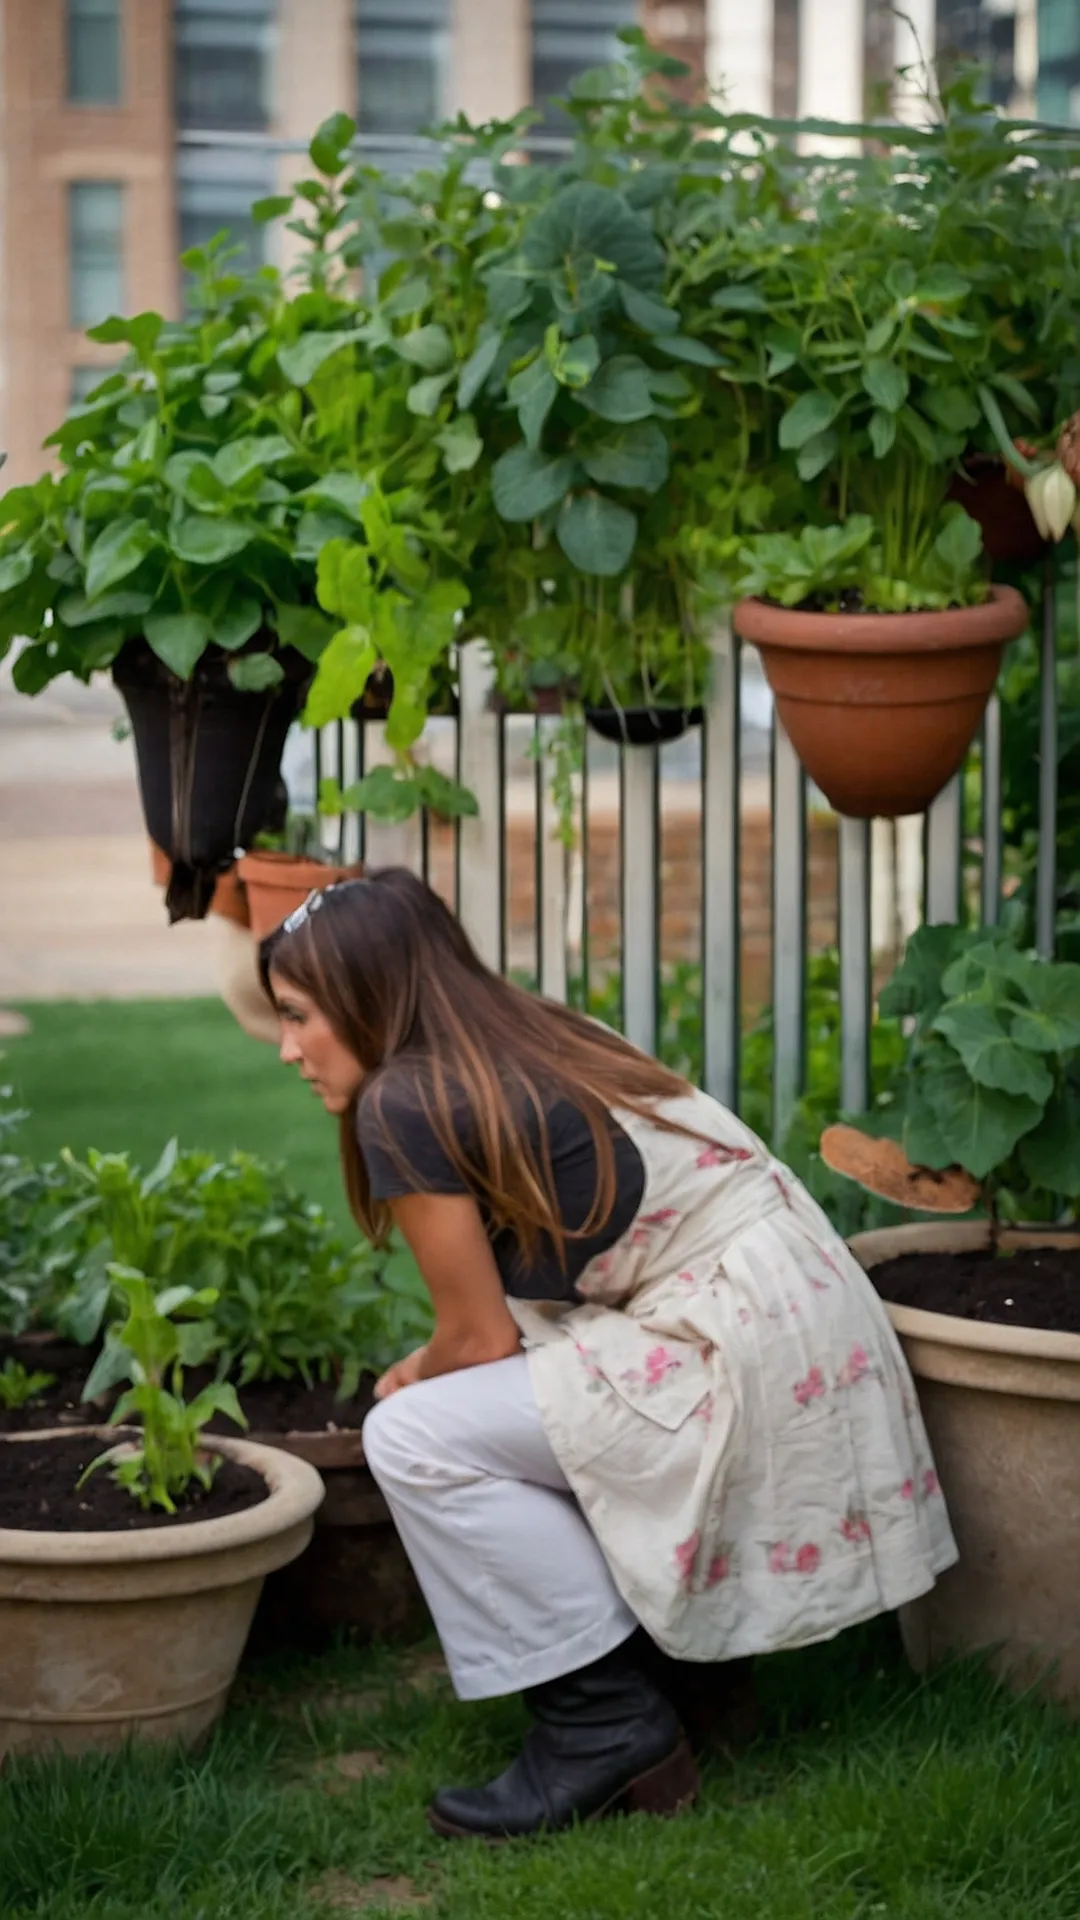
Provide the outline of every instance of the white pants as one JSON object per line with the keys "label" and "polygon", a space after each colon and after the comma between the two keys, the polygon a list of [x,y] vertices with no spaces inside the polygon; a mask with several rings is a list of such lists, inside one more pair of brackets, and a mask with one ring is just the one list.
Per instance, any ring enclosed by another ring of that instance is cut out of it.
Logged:
{"label": "white pants", "polygon": [[630,1636],[638,1623],[614,1587],[607,1565],[550,1448],[534,1400],[524,1354],[408,1386],[374,1407],[363,1427],[366,1461],[384,1493],[436,1624],[456,1692],[464,1700],[509,1694],[576,1670],[609,1652]]}

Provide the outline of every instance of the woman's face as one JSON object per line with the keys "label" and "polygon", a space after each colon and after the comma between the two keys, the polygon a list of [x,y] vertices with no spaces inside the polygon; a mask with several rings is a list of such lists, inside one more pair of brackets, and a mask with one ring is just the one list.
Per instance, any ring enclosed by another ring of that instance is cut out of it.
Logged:
{"label": "woman's face", "polygon": [[363,1079],[363,1068],[335,1032],[312,998],[302,990],[271,971],[270,986],[282,1022],[280,1056],[283,1063],[298,1065],[302,1078],[309,1083],[331,1114],[346,1112]]}

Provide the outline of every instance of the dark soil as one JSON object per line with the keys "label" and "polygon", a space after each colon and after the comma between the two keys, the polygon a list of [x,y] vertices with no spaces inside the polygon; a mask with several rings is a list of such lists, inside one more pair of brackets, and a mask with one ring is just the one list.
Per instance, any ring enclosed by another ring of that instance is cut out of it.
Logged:
{"label": "dark soil", "polygon": [[54,1383],[20,1407],[8,1409],[0,1402],[0,1434],[39,1430],[70,1425],[77,1426],[101,1422],[114,1396],[109,1394],[96,1404],[83,1403],[81,1394],[97,1352],[57,1338],[25,1337],[0,1340],[0,1367],[9,1358],[21,1363],[28,1373],[42,1372],[54,1375]]}
{"label": "dark soil", "polygon": [[[374,1402],[374,1375],[361,1379],[357,1395],[343,1401],[336,1400],[336,1388],[332,1383],[308,1388],[298,1379],[253,1383],[239,1390],[239,1397],[252,1433],[278,1434],[359,1429]],[[218,1415],[210,1424],[209,1431],[237,1433],[235,1424]],[[194,1392],[196,1382],[193,1374],[187,1377]]]}
{"label": "dark soil", "polygon": [[115,1485],[102,1467],[80,1489],[77,1484],[85,1468],[107,1448],[99,1435],[72,1435],[50,1440],[0,1443],[0,1527],[38,1531],[126,1531],[214,1519],[243,1511],[262,1502],[269,1494],[265,1481],[255,1470],[224,1459],[208,1492],[196,1485],[171,1515],[158,1507],[145,1512],[127,1491]]}
{"label": "dark soil", "polygon": [[1024,1249],[1013,1253],[974,1252],[962,1254],[912,1253],[877,1265],[870,1276],[880,1296],[894,1304],[942,1313],[976,1321],[1059,1332],[1080,1333],[1080,1249]]}

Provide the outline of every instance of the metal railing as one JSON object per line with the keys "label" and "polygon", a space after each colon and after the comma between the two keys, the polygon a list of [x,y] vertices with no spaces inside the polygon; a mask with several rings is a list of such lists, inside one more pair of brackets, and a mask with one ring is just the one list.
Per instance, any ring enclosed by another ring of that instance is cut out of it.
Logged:
{"label": "metal railing", "polygon": [[[672,748],[591,745],[573,794],[577,841],[569,850],[560,837],[542,751],[556,720],[500,716],[491,710],[492,669],[484,646],[474,642],[460,650],[458,718],[429,723],[424,745],[477,796],[479,814],[437,832],[453,845],[453,864],[433,862],[433,824],[424,818],[395,829],[348,814],[334,831],[343,858],[404,861],[446,891],[485,961],[501,970],[509,965],[507,807],[531,809],[535,871],[531,975],[545,994],[565,1000],[571,980],[589,977],[591,941],[589,867],[590,788],[603,781],[605,812],[617,809],[620,846],[620,966],[624,1031],[643,1049],[656,1051],[660,986],[659,934],[664,888],[661,855],[661,794],[671,774]],[[738,1106],[740,1066],[740,829],[745,726],[740,643],[727,627],[715,635],[713,680],[697,754],[683,755],[677,778],[695,780],[701,827],[700,940],[703,1083],[728,1106]],[[805,1080],[808,950],[808,825],[812,800],[804,770],[774,717],[771,733],[769,804],[771,831],[771,998],[774,1036],[773,1138],[782,1139]],[[872,1008],[871,913],[873,866],[871,822],[840,818],[836,834],[842,1105],[855,1112],[867,1105]],[[1055,567],[1047,561],[1041,632],[1040,828],[1036,888],[1037,945],[1048,955],[1054,947],[1057,741]],[[954,922],[962,913],[965,838],[962,773],[940,794],[924,817],[922,835],[922,916],[926,922]],[[990,701],[975,756],[980,794],[981,875],[972,910],[987,925],[997,924],[1003,896],[1002,711],[996,694]],[[381,728],[368,722],[329,727],[317,738],[313,771],[353,779],[385,755]],[[520,752],[523,731],[532,744],[535,766]]]}

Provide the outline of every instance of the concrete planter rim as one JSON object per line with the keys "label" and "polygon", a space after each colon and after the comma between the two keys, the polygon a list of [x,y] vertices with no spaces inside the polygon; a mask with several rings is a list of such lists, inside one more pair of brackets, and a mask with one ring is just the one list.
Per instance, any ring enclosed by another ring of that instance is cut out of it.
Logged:
{"label": "concrete planter rim", "polygon": [[[209,1519],[127,1531],[58,1531],[0,1528],[0,1565],[34,1567],[121,1567],[211,1556],[266,1542],[311,1518],[324,1497],[323,1484],[314,1466],[282,1449],[211,1434],[206,1447],[260,1473],[270,1487],[267,1499],[242,1512]],[[101,1427],[53,1429],[1,1436],[0,1444],[14,1445],[90,1435],[112,1445],[131,1435],[133,1429]]]}

